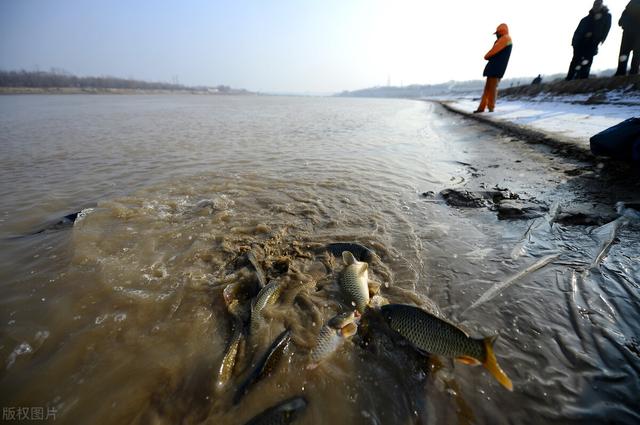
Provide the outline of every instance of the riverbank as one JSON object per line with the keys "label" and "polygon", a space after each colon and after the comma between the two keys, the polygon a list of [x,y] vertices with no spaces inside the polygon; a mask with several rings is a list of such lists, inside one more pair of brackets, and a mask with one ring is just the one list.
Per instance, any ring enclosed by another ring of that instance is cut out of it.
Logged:
{"label": "riverbank", "polygon": [[257,95],[257,93],[244,91],[220,92],[216,91],[187,89],[183,90],[140,89],[99,88],[51,87],[53,88],[36,87],[0,87],[0,95],[45,94],[92,94],[151,95],[169,95],[173,94],[208,95]]}
{"label": "riverbank", "polygon": [[547,94],[547,99],[533,98],[514,98],[499,99],[494,113],[472,113],[477,107],[479,99],[469,96],[453,100],[440,99],[434,100],[450,111],[501,129],[533,143],[543,143],[551,146],[566,154],[570,154],[581,159],[596,159],[590,152],[589,139],[593,135],[631,117],[640,116],[640,103],[636,97],[612,97],[615,101],[597,104],[586,102],[574,96],[551,95]]}

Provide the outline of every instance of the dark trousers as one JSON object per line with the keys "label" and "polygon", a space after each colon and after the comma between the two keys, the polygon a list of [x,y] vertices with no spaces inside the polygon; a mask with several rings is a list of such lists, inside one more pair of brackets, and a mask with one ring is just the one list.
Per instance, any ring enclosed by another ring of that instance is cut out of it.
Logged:
{"label": "dark trousers", "polygon": [[578,48],[574,47],[573,57],[570,64],[569,69],[566,80],[580,79],[584,79],[588,78],[594,55],[592,52],[592,49],[587,49],[579,47]]}
{"label": "dark trousers", "polygon": [[638,74],[640,66],[640,33],[638,32],[633,33],[628,30],[624,30],[620,50],[619,63],[615,76],[622,76],[626,75],[628,59],[633,51],[633,55],[629,72],[630,75]]}

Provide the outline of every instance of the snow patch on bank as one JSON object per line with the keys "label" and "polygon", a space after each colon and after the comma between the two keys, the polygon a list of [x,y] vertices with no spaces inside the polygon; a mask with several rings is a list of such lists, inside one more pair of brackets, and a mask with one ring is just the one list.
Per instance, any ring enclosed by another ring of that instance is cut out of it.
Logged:
{"label": "snow patch on bank", "polygon": [[[523,126],[535,130],[574,139],[583,143],[588,143],[590,137],[599,132],[632,117],[640,117],[640,106],[608,104],[589,105],[570,103],[570,100],[555,96],[554,101],[530,101],[498,99],[495,112],[491,113],[485,112],[481,116],[497,121],[503,121]],[[479,101],[469,98],[454,99],[446,102],[452,107],[463,112],[471,113],[477,108]]]}

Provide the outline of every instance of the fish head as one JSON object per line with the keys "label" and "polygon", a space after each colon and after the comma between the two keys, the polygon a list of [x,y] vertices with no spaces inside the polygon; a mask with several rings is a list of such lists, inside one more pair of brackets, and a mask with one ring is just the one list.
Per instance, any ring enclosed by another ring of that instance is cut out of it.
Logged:
{"label": "fish head", "polygon": [[223,298],[225,302],[227,305],[231,303],[236,297],[237,295],[238,285],[237,283],[233,283],[226,286],[223,291]]}
{"label": "fish head", "polygon": [[345,264],[346,265],[356,264],[358,262],[354,256],[350,251],[343,251],[342,253],[342,257],[343,261]]}
{"label": "fish head", "polygon": [[348,311],[336,315],[327,322],[329,326],[335,329],[340,329],[356,320],[356,311]]}

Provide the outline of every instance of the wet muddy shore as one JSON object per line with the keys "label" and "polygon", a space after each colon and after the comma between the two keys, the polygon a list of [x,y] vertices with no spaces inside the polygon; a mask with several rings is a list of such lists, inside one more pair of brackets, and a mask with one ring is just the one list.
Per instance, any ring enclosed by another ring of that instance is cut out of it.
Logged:
{"label": "wet muddy shore", "polygon": [[[138,167],[127,173],[128,159],[113,149],[106,158],[100,144],[73,145],[73,159],[95,164],[114,162],[92,173],[109,173],[110,186],[86,173],[81,185],[59,171],[65,146],[37,172],[52,181],[65,177],[68,184],[61,197],[44,195],[16,171],[24,166],[15,154],[5,168],[8,183],[0,187],[5,203],[0,227],[4,247],[0,263],[3,296],[0,301],[1,406],[39,406],[56,409],[56,423],[183,423],[242,424],[285,399],[303,409],[293,423],[386,424],[636,423],[640,418],[638,403],[640,364],[640,222],[620,215],[615,204],[636,205],[640,200],[640,179],[636,171],[608,162],[577,158],[556,149],[453,114],[437,105],[411,101],[338,99],[303,99],[215,100],[174,98],[103,100],[96,96],[99,115],[87,134],[120,147],[132,143],[124,152]],[[356,242],[373,250],[377,258],[369,267],[369,280],[379,283],[379,294],[392,303],[411,304],[441,314],[476,338],[499,334],[494,351],[515,389],[506,392],[485,370],[418,353],[372,313],[328,361],[308,369],[309,353],[324,323],[350,306],[341,296],[337,282],[345,264],[320,248],[336,242]],[[284,288],[277,300],[264,308],[264,321],[244,349],[242,365],[220,389],[217,384],[222,362],[234,337],[234,317],[228,307],[229,293],[237,294],[242,317],[254,297],[231,289],[277,281]],[[233,399],[255,362],[287,328],[291,337],[271,372],[252,385],[235,404]],[[11,149],[18,149],[34,128],[50,129],[52,119],[31,119],[36,106],[24,104],[21,113],[26,125],[3,123]],[[39,232],[47,222],[55,225],[84,205],[92,205],[71,224]],[[85,101],[78,97],[63,106],[75,112],[68,120],[84,119]],[[128,123],[118,111],[124,101],[136,105],[136,120]],[[229,117],[212,122],[212,102],[223,102]],[[66,140],[90,140],[79,130],[59,130]],[[182,113],[179,127],[167,117]],[[126,138],[110,128],[129,129]],[[246,109],[254,111],[244,119],[237,114]]]}

